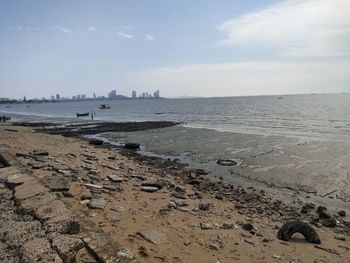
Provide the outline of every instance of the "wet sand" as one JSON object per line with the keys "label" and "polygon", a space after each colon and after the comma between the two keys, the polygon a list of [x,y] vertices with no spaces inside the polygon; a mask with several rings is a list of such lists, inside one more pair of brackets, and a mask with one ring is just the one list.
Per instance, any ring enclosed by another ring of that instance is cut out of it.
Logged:
{"label": "wet sand", "polygon": [[[214,182],[200,170],[194,170],[180,162],[140,156],[134,152],[111,147],[100,147],[89,145],[88,141],[79,139],[33,132],[30,127],[10,127],[18,132],[4,130],[9,126],[0,125],[0,154],[4,153],[17,161],[19,169],[23,169],[31,173],[45,184],[53,176],[64,176],[69,182],[69,192],[56,192],[59,197],[74,213],[94,222],[96,226],[124,248],[128,250],[138,262],[350,262],[350,223],[348,216],[342,217],[332,212],[328,214],[337,220],[336,227],[332,228],[323,226],[323,221],[316,212],[316,207],[302,213],[301,209],[305,205],[296,195],[287,203],[279,201],[273,193],[220,182]],[[308,222],[312,221],[322,241],[322,250],[309,243],[301,236],[297,235],[289,242],[278,240],[276,236],[279,226],[292,219],[298,219]],[[29,153],[36,149],[48,150],[49,156],[37,159],[17,153]],[[142,184],[148,183],[158,188],[153,192],[142,191]],[[345,241],[335,239],[335,235],[344,235]],[[88,262],[78,255],[77,262]],[[249,222],[254,228],[246,231]]]}

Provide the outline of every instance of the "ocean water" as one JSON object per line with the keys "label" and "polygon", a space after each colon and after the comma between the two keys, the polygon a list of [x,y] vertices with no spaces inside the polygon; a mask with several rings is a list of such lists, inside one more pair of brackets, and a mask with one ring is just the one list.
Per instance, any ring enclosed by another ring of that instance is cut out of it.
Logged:
{"label": "ocean water", "polygon": [[[267,135],[275,135],[296,136],[313,139],[331,139],[345,140],[350,138],[350,94],[330,94],[328,95],[299,95],[277,96],[236,97],[216,98],[176,99],[142,100],[117,100],[105,102],[90,101],[82,102],[68,102],[56,103],[0,105],[0,112],[21,114],[26,116],[26,120],[37,119],[43,120],[47,119],[63,121],[83,120],[88,118],[76,118],[76,113],[95,111],[95,120],[114,121],[126,121],[164,120],[184,122],[186,127],[205,128],[220,131]],[[98,110],[99,103],[107,103],[111,105],[111,110]]]}

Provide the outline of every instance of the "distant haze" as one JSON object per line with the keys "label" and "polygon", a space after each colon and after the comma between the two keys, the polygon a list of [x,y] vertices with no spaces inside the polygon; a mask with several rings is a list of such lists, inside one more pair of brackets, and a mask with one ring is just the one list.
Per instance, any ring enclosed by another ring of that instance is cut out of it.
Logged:
{"label": "distant haze", "polygon": [[131,96],[132,90],[150,92],[159,90],[162,97],[195,96],[232,96],[277,94],[350,92],[350,0],[255,0],[247,1],[227,0],[179,1],[161,0],[149,1],[77,0],[73,1],[19,0],[0,0],[0,97],[22,98],[25,94],[28,98],[48,98],[52,95],[71,96],[84,93],[91,98],[94,92],[98,96],[105,95],[113,89],[119,94]]}

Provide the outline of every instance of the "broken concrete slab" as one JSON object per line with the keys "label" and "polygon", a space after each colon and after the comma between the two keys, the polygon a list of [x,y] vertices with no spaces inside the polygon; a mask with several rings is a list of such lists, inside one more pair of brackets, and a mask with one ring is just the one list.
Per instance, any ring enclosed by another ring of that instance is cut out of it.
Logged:
{"label": "broken concrete slab", "polygon": [[57,199],[56,195],[52,194],[53,193],[45,192],[47,193],[40,194],[36,196],[20,201],[18,209],[18,212],[21,213],[33,214],[35,210],[44,205]]}
{"label": "broken concrete slab", "polygon": [[67,235],[58,235],[57,237],[53,238],[52,242],[52,246],[57,252],[61,259],[65,262],[76,262],[76,255],[78,251],[84,247],[84,243],[83,242],[79,237]]}
{"label": "broken concrete slab", "polygon": [[68,179],[62,176],[58,175],[52,175],[54,176],[46,177],[45,180],[45,185],[50,188],[51,191],[69,191],[69,183]]}
{"label": "broken concrete slab", "polygon": [[37,181],[35,180],[29,180],[20,185],[15,188],[15,199],[18,200],[23,200],[43,193],[48,192],[48,189],[46,188]]}
{"label": "broken concrete slab", "polygon": [[28,181],[33,180],[33,177],[30,176],[26,174],[22,174],[18,173],[19,174],[15,174],[9,175],[6,179],[6,185],[11,188],[18,186]]}
{"label": "broken concrete slab", "polygon": [[78,220],[75,216],[70,213],[66,213],[66,214],[59,215],[61,216],[51,218],[46,221],[45,222],[44,226],[47,231],[47,232],[54,233],[69,234],[74,235],[79,234],[80,230],[80,224]]}
{"label": "broken concrete slab", "polygon": [[64,214],[70,214],[70,212],[66,207],[64,203],[60,200],[54,200],[40,207],[35,211],[35,215],[40,221],[44,221],[54,217],[62,216],[60,215]]}
{"label": "broken concrete slab", "polygon": [[61,259],[51,247],[47,239],[45,238],[40,238],[25,242],[21,247],[21,251],[23,255],[22,258],[22,262],[28,263],[33,262],[45,262],[60,263],[64,262]]}
{"label": "broken concrete slab", "polygon": [[152,243],[156,245],[158,245],[167,240],[168,239],[167,235],[159,231],[152,229],[149,229],[145,230],[141,230],[136,233],[138,235],[145,239],[147,241]]}

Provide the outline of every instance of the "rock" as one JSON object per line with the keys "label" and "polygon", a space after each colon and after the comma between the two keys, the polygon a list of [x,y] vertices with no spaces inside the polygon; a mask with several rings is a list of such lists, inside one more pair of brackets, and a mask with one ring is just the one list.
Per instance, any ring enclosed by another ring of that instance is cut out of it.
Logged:
{"label": "rock", "polygon": [[345,217],[346,216],[346,212],[343,210],[342,210],[338,212],[338,215],[342,217]]}
{"label": "rock", "polygon": [[140,185],[142,186],[157,187],[158,189],[162,189],[164,185],[164,183],[157,181],[154,181],[150,182],[145,182]]}
{"label": "rock", "polygon": [[136,233],[138,235],[145,239],[147,241],[152,243],[156,245],[158,245],[162,243],[167,240],[167,236],[163,233],[156,230],[150,229],[146,230],[141,230]]}
{"label": "rock", "polygon": [[160,207],[159,213],[163,215],[169,215],[171,212],[171,208],[167,207],[162,207],[161,209]]}
{"label": "rock", "polygon": [[319,214],[319,218],[322,219],[327,219],[331,218],[331,214],[324,210],[325,211],[320,211]]}
{"label": "rock", "polygon": [[189,204],[185,201],[187,200],[178,199],[174,199],[176,200],[171,200],[171,202],[175,203],[177,207],[178,209],[178,207],[182,207],[189,206]]}
{"label": "rock", "polygon": [[34,155],[39,156],[48,156],[49,155],[48,151],[42,150],[34,150],[33,153]]}
{"label": "rock", "polygon": [[63,191],[62,194],[64,197],[69,198],[73,198],[74,197],[72,193],[68,191]]}
{"label": "rock", "polygon": [[134,257],[134,255],[128,250],[124,249],[124,250],[119,251],[117,254],[118,257],[126,259],[133,259]]}
{"label": "rock", "polygon": [[335,239],[343,241],[346,241],[346,237],[343,235],[337,235],[336,234]]}
{"label": "rock", "polygon": [[322,225],[329,228],[333,228],[336,227],[337,223],[336,218],[335,220],[332,216],[331,218],[321,219],[321,221]]}
{"label": "rock", "polygon": [[285,241],[289,241],[295,233],[299,233],[303,235],[306,239],[308,241],[312,243],[319,244],[321,243],[319,236],[312,226],[306,223],[299,221],[292,221],[285,223],[279,230],[277,235],[278,239]]}
{"label": "rock", "polygon": [[66,235],[59,235],[52,239],[52,246],[59,255],[61,259],[65,262],[76,262],[76,255],[78,251],[84,247],[84,243],[83,242],[80,238],[72,236]]}
{"label": "rock", "polygon": [[140,144],[136,143],[125,143],[124,148],[134,150],[138,150],[140,148]]}
{"label": "rock", "polygon": [[103,145],[104,141],[103,143],[103,140],[95,139],[93,139],[89,141],[89,144],[92,145],[100,146]]}
{"label": "rock", "polygon": [[92,209],[99,209],[103,210],[107,203],[107,201],[105,199],[101,198],[94,198],[90,199],[90,200],[88,204],[88,207]]}
{"label": "rock", "polygon": [[150,193],[155,192],[159,190],[159,188],[150,186],[142,186],[141,189],[141,191],[150,192]]}
{"label": "rock", "polygon": [[124,178],[116,175],[108,175],[107,178],[113,182],[120,182],[124,181]]}
{"label": "rock", "polygon": [[115,205],[111,207],[110,210],[118,212],[123,212],[127,210],[121,206]]}
{"label": "rock", "polygon": [[186,240],[183,242],[185,246],[189,246],[191,244],[191,240]]}
{"label": "rock", "polygon": [[251,223],[244,223],[243,225],[242,223],[242,228],[247,231],[251,231],[255,228],[254,227]]}
{"label": "rock", "polygon": [[25,200],[20,201],[19,204],[18,212],[22,214],[33,214],[35,210],[42,206],[46,205],[46,204],[51,202],[57,199],[56,195],[52,194],[53,193],[45,192],[47,193],[40,194],[38,195]]}
{"label": "rock", "polygon": [[33,180],[33,177],[30,176],[26,174],[12,174],[14,175],[9,175],[6,179],[6,185],[7,185],[11,188],[13,188],[22,184],[27,181]]}
{"label": "rock", "polygon": [[41,169],[45,167],[47,165],[43,163],[39,163],[35,162],[36,163],[29,163],[29,164],[32,168],[33,169]]}
{"label": "rock", "polygon": [[41,221],[45,221],[51,218],[58,217],[61,215],[70,213],[69,212],[64,203],[60,200],[54,200],[50,202],[49,202],[35,210],[35,216]]}
{"label": "rock", "polygon": [[224,223],[221,228],[224,229],[235,229],[238,227],[233,223]]}
{"label": "rock", "polygon": [[200,203],[198,207],[199,209],[205,211],[209,211],[210,209],[210,204]]}
{"label": "rock", "polygon": [[170,201],[167,207],[175,209],[177,208],[177,204],[174,202]]}
{"label": "rock", "polygon": [[318,206],[317,209],[317,213],[319,213],[323,211],[326,211],[328,209],[326,207],[322,206]]}
{"label": "rock", "polygon": [[45,238],[39,238],[37,239],[31,240],[24,243],[21,247],[21,251],[23,255],[22,257],[22,261],[20,262],[43,262],[62,263],[62,261],[58,255],[51,248],[49,243],[47,239]]}
{"label": "rock", "polygon": [[80,200],[87,200],[92,198],[93,197],[91,193],[87,193],[89,194],[82,194],[80,198]]}
{"label": "rock", "polygon": [[205,230],[209,230],[214,228],[213,227],[211,224],[207,223],[200,223],[200,225],[201,229]]}
{"label": "rock", "polygon": [[209,249],[216,250],[217,250],[220,248],[215,244],[212,243],[208,245]]}
{"label": "rock", "polygon": [[68,180],[64,177],[59,175],[55,175],[45,178],[45,185],[50,188],[51,191],[69,191],[69,184]]}
{"label": "rock", "polygon": [[219,159],[217,162],[218,165],[227,166],[233,166],[237,165],[237,162],[233,160],[229,160]]}
{"label": "rock", "polygon": [[89,188],[96,189],[102,189],[103,187],[104,186],[93,184],[80,184]]}
{"label": "rock", "polygon": [[48,189],[35,180],[29,180],[20,185],[15,188],[15,196],[16,200],[23,200],[43,193],[48,192]]}

